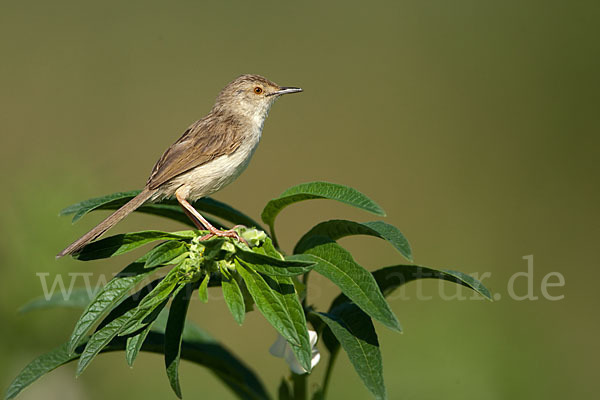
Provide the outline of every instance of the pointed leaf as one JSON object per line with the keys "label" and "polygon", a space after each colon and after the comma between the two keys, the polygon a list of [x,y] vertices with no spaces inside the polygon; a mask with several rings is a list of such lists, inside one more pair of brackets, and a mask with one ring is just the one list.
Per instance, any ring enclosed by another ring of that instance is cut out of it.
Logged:
{"label": "pointed leaf", "polygon": [[119,208],[138,195],[142,191],[138,190],[134,191],[122,192],[118,192],[108,195],[89,199],[69,206],[60,211],[59,215],[62,216],[73,214],[72,224],[76,222],[82,217],[89,212],[96,209],[111,209],[106,206],[114,206],[114,209]]}
{"label": "pointed leaf", "polygon": [[147,325],[144,329],[137,334],[133,336],[127,337],[125,352],[126,360],[129,366],[133,367],[135,359],[139,353],[146,338],[153,327],[153,323]]}
{"label": "pointed leaf", "polygon": [[245,306],[244,299],[237,280],[230,273],[223,277],[221,282],[222,284],[222,290],[225,301],[236,322],[241,326],[245,318]]}
{"label": "pointed leaf", "polygon": [[312,199],[329,199],[338,201],[384,217],[385,213],[382,208],[369,198],[355,189],[343,185],[324,182],[311,182],[291,187],[282,193],[279,197],[268,202],[262,212],[261,217],[264,223],[268,224],[273,236],[274,236],[274,221],[283,208],[297,202]]}
{"label": "pointed leaf", "polygon": [[400,324],[387,303],[371,273],[355,262],[350,253],[335,242],[328,238],[315,236],[311,240],[311,247],[305,254],[290,256],[291,259],[311,260],[317,263],[314,270],[327,278],[337,285],[347,297],[348,297],[370,316],[393,330],[401,331]]}
{"label": "pointed leaf", "polygon": [[277,259],[284,260],[284,256],[276,249],[272,241],[268,236],[261,247],[256,247],[252,249],[253,252],[265,255],[266,256]]}
{"label": "pointed leaf", "polygon": [[183,242],[176,240],[170,240],[157,246],[147,254],[147,260],[145,264],[145,268],[152,268],[163,265],[174,264],[171,262],[188,251],[188,246]]}
{"label": "pointed leaf", "polygon": [[258,253],[261,249],[257,247],[255,251],[247,251],[240,249],[236,250],[235,256],[247,264],[252,265],[253,269],[260,273],[272,276],[276,275],[281,276],[294,276],[303,274],[311,270],[315,265],[314,263],[300,260],[284,260],[263,254]]}
{"label": "pointed leaf", "polygon": [[178,374],[178,370],[180,357],[182,336],[188,308],[192,293],[193,284],[188,283],[178,293],[174,298],[170,308],[165,334],[165,365],[170,384],[173,390],[180,399],[182,397]]}
{"label": "pointed leaf", "polygon": [[323,236],[335,241],[346,236],[357,235],[367,235],[381,238],[387,241],[391,244],[405,257],[412,262],[412,251],[409,243],[402,233],[394,226],[381,221],[375,221],[362,223],[346,220],[329,220],[321,223],[315,226],[302,237],[297,244],[294,250],[294,254],[303,253],[307,248],[310,243],[310,238],[317,236]]}
{"label": "pointed leaf", "polygon": [[198,293],[199,297],[202,302],[207,303],[208,301],[208,291],[207,291],[210,278],[210,274],[208,272],[204,277],[198,289]]}
{"label": "pointed leaf", "polygon": [[301,305],[298,299],[293,282],[290,277],[274,276],[270,277],[262,276],[242,261],[236,260],[236,268],[245,282],[248,289],[259,309],[272,326],[288,341],[298,360],[305,370],[311,371],[311,349],[305,316]]}
{"label": "pointed leaf", "polygon": [[91,327],[97,323],[106,313],[121,303],[126,296],[135,287],[154,271],[153,269],[144,269],[145,260],[144,256],[128,266],[106,284],[85,309],[75,326],[69,342],[68,348],[70,352],[74,352],[75,348],[87,334]]}
{"label": "pointed leaf", "polygon": [[131,310],[113,320],[93,334],[80,357],[76,372],[76,376],[80,376],[95,357],[118,333],[122,326],[127,320],[133,312],[133,310]]}
{"label": "pointed leaf", "polygon": [[[300,341],[298,333],[296,331],[292,317],[289,313],[285,304],[280,297],[285,293],[279,293],[268,284],[261,275],[249,268],[242,262],[236,260],[236,269],[242,277],[250,293],[261,312],[265,317],[283,337],[293,345],[300,346]],[[294,293],[293,286],[286,289],[286,293]],[[274,287],[277,283],[272,283]]]}
{"label": "pointed leaf", "polygon": [[[270,398],[263,385],[254,373],[231,353],[207,334],[187,322],[183,334],[181,358],[204,366],[208,368],[241,399],[264,400]],[[65,343],[29,363],[12,382],[5,394],[7,400],[15,397],[24,389],[40,377],[60,366],[77,359],[84,346],[79,347],[76,353],[70,354]],[[161,331],[151,331],[142,346],[142,350],[160,354],[164,354],[164,323]],[[119,350],[123,350],[126,345],[124,338],[118,336],[100,351],[104,352]]]}
{"label": "pointed leaf", "polygon": [[[128,336],[125,349],[127,362],[130,367],[132,367],[135,360],[145,341],[147,336],[152,332],[157,332],[164,333],[166,329],[169,311],[165,308],[162,308],[155,320],[150,323],[137,334],[133,336]],[[194,331],[194,334],[188,336],[193,339],[194,335],[207,340],[212,339],[209,334],[201,330],[191,323],[186,323],[184,330],[184,336],[186,331]]]}
{"label": "pointed leaf", "polygon": [[[164,333],[166,328],[168,317],[168,309],[163,308],[153,322],[149,324],[138,333],[133,336],[128,336],[125,347],[126,357],[129,366],[132,367],[134,362],[143,346],[143,344],[147,337],[152,332],[157,332]],[[210,338],[210,336],[189,323],[190,329],[196,328],[205,338]]]}
{"label": "pointed leaf", "polygon": [[65,343],[60,346],[40,356],[27,365],[11,383],[5,394],[5,399],[7,400],[15,398],[21,391],[42,376],[48,373],[58,367],[76,359],[79,358],[79,354],[71,354],[67,349],[69,343]]}
{"label": "pointed leaf", "polygon": [[171,233],[159,231],[142,231],[132,233],[120,234],[95,241],[87,245],[78,253],[73,255],[74,258],[84,261],[106,258],[122,254],[128,252],[148,243],[159,240],[179,239],[183,240],[190,239],[197,235],[194,231],[183,231]]}
{"label": "pointed leaf", "polygon": [[393,290],[408,282],[419,279],[441,279],[459,284],[473,290],[488,300],[492,300],[491,293],[481,282],[467,274],[457,271],[444,269],[440,270],[429,267],[414,265],[398,265],[383,268],[373,272],[373,275],[382,291],[385,296],[389,295]]}
{"label": "pointed leaf", "polygon": [[129,319],[144,296],[152,290],[159,281],[155,280],[136,293],[130,296],[113,309],[90,338],[81,354],[75,375],[79,376],[102,349],[109,344],[112,339],[116,337],[125,322]]}
{"label": "pointed leaf", "polygon": [[372,394],[378,399],[386,399],[386,392],[383,377],[383,370],[382,359],[377,336],[370,318],[354,304],[345,303],[327,313],[312,313],[326,323],[342,346],[359,376]]}
{"label": "pointed leaf", "polygon": [[[428,267],[415,265],[397,265],[379,269],[372,273],[381,291],[386,297],[399,287],[409,282],[420,279],[440,279],[459,284],[473,290],[485,298],[491,301],[492,297],[488,289],[478,280],[468,275],[461,272],[449,270],[440,270]],[[329,308],[333,308],[342,303],[350,301],[343,293],[336,297]]]}
{"label": "pointed leaf", "polygon": [[171,296],[176,294],[175,292],[183,286],[176,288],[179,283],[179,276],[177,268],[173,268],[141,301],[134,311],[131,313],[129,318],[123,323],[119,332],[119,336],[131,334],[143,328],[157,317],[157,313],[161,311],[165,306]]}

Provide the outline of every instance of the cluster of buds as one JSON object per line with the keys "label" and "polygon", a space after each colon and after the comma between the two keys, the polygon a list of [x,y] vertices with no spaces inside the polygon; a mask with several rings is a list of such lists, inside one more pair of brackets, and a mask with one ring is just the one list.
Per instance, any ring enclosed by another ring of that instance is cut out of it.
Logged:
{"label": "cluster of buds", "polygon": [[[208,240],[200,240],[201,236],[194,237],[189,246],[189,251],[186,258],[182,261],[178,268],[182,278],[188,281],[194,281],[199,279],[206,274],[210,274],[220,272],[225,269],[228,271],[235,270],[234,256],[237,248],[236,246],[246,246],[246,244],[240,242],[235,244],[231,238],[215,238]],[[240,235],[246,242],[249,247],[254,247],[261,246],[267,237],[264,231],[259,230],[252,228],[239,228]]]}

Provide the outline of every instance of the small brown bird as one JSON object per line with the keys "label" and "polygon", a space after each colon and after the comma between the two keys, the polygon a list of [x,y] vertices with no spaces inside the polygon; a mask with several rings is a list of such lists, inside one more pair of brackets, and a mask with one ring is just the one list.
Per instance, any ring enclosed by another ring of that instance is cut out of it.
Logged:
{"label": "small brown bird", "polygon": [[211,225],[189,202],[209,195],[216,192],[236,179],[246,168],[260,140],[265,118],[274,101],[284,94],[300,92],[303,90],[296,87],[282,87],[258,75],[242,75],[230,83],[220,92],[212,109],[208,115],[191,125],[173,145],[168,148],[156,163],[142,192],[108,217],[94,228],[59,253],[56,258],[79,252],[85,245],[99,237],[122,219],[146,202],[151,202],[173,197],[177,199],[184,211],[199,229],[210,231],[203,239],[215,236],[241,238],[234,230],[220,230]]}

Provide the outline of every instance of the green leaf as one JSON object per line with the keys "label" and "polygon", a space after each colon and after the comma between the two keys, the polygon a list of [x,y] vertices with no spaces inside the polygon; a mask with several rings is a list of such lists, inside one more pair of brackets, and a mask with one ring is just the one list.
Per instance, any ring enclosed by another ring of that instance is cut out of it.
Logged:
{"label": "green leaf", "polygon": [[[446,270],[440,270],[428,267],[415,265],[398,265],[382,268],[372,273],[382,293],[386,297],[399,287],[409,282],[420,279],[440,279],[459,284],[473,290],[485,298],[491,301],[492,297],[490,292],[481,282],[467,274],[458,271]],[[336,297],[329,308],[333,308],[350,300],[342,293]]]}
{"label": "green leaf", "polygon": [[[287,276],[289,277],[303,274],[311,270],[316,265],[312,262],[308,262],[300,260],[284,260],[255,252],[253,251],[247,251],[237,248],[235,256],[253,269],[260,273],[272,276]],[[260,251],[260,249],[256,247],[256,251]]]}
{"label": "green leaf", "polygon": [[176,290],[176,288],[179,283],[179,276],[177,268],[172,268],[169,272],[156,286],[153,290],[144,297],[125,323],[123,323],[118,335],[121,336],[131,334],[143,328],[155,319],[157,315],[165,306],[171,295],[175,295],[178,290],[182,288],[181,284]]}
{"label": "green leaf", "polygon": [[236,268],[244,280],[251,295],[260,311],[274,328],[288,341],[298,360],[305,370],[311,371],[311,349],[305,316],[301,305],[298,299],[293,282],[290,277],[275,276],[269,277],[261,275],[248,267],[243,261],[235,260]]}
{"label": "green leaf", "polygon": [[170,240],[157,246],[147,254],[147,260],[145,264],[145,268],[152,268],[169,264],[178,257],[187,252],[188,247],[185,243],[178,240]]}
{"label": "green leaf", "polygon": [[208,291],[207,291],[210,278],[210,274],[208,272],[204,277],[198,289],[198,293],[199,297],[202,302],[207,303],[208,301]]}
{"label": "green leaf", "polygon": [[329,279],[339,287],[344,294],[348,297],[369,315],[393,330],[401,331],[400,325],[396,317],[391,310],[372,275],[360,265],[356,263],[349,252],[335,242],[328,238],[316,236],[311,239],[311,245],[305,254],[290,256],[290,258],[316,262],[315,271]]}
{"label": "green leaf", "polygon": [[459,284],[473,290],[488,300],[492,300],[491,293],[481,282],[467,274],[458,271],[448,270],[444,269],[440,270],[428,267],[415,265],[398,265],[383,268],[373,272],[373,275],[381,289],[382,293],[386,296],[403,284],[419,279],[440,279]]}
{"label": "green leaf", "polygon": [[[141,192],[138,190],[133,191],[120,192],[87,200],[70,206],[62,210],[59,215],[74,215],[72,222],[74,223],[89,212],[102,209],[111,210],[116,210],[125,204]],[[248,216],[226,204],[210,198],[204,198],[197,201],[192,204],[197,210],[208,213],[234,223],[250,226],[260,227],[261,226]],[[176,200],[164,200],[157,203],[146,203],[134,211],[161,216],[184,223],[191,226],[194,226],[192,222],[183,211]],[[221,225],[208,218],[211,223],[216,226]]]}
{"label": "green leaf", "polygon": [[66,296],[61,292],[55,293],[47,299],[44,295],[31,300],[19,308],[18,313],[25,313],[36,310],[60,307],[73,308],[84,308],[89,304],[92,298],[91,289],[85,288],[75,288]]}
{"label": "green leaf", "polygon": [[69,343],[65,343],[60,346],[48,352],[37,358],[27,365],[12,382],[5,393],[5,400],[12,399],[18,395],[21,391],[42,376],[60,366],[78,358],[80,354],[71,354],[67,349]]}
{"label": "green leaf", "polygon": [[159,240],[179,239],[181,240],[190,239],[196,236],[195,231],[183,231],[171,233],[159,231],[143,231],[134,233],[120,234],[95,241],[87,245],[78,253],[73,255],[74,258],[84,261],[106,258],[119,255],[128,252],[148,243]]}
{"label": "green leaf", "polygon": [[[270,398],[263,385],[254,373],[231,353],[211,337],[188,322],[185,326],[181,351],[181,358],[207,367],[236,394],[239,399],[265,400]],[[67,350],[68,344],[67,342],[30,362],[12,382],[5,394],[5,399],[11,399],[15,397],[24,389],[40,377],[60,366],[77,359],[80,355],[83,346],[79,347],[74,355]],[[161,330],[151,331],[142,346],[142,350],[160,354],[164,354],[164,324]],[[105,347],[100,351],[104,352],[121,350],[125,349],[126,343],[125,338],[116,337]],[[158,320],[155,326],[159,325]]]}
{"label": "green leaf", "polygon": [[312,199],[329,199],[338,201],[364,210],[378,215],[385,216],[383,209],[372,200],[355,189],[342,185],[324,182],[312,182],[298,185],[290,188],[283,192],[279,197],[268,202],[262,212],[261,217],[264,223],[268,224],[271,231],[272,237],[274,237],[274,222],[278,214],[287,206],[297,202]]}
{"label": "green leaf", "polygon": [[136,293],[130,296],[126,299],[110,312],[108,316],[104,319],[98,328],[90,338],[81,354],[75,375],[79,376],[100,351],[114,338],[115,338],[123,326],[133,314],[136,308],[146,294],[151,291],[156,284],[158,280],[155,280]]}
{"label": "green leaf", "polygon": [[186,318],[188,308],[192,293],[193,283],[188,283],[178,293],[174,298],[170,308],[165,334],[165,365],[170,384],[173,390],[180,399],[182,397],[178,374],[178,370],[181,350],[182,335]]}
{"label": "green leaf", "polygon": [[333,309],[330,313],[312,313],[326,323],[342,346],[359,376],[372,394],[378,399],[386,399],[386,391],[383,378],[383,370],[382,359],[377,336],[370,318],[354,304],[345,303]]}
{"label": "green leaf", "polygon": [[346,236],[357,235],[367,235],[381,238],[387,241],[391,244],[405,257],[412,262],[412,251],[409,243],[402,233],[394,226],[381,221],[375,221],[362,223],[345,220],[329,220],[321,223],[315,226],[302,237],[297,244],[294,250],[294,254],[303,253],[310,244],[310,239],[315,236],[323,236],[335,241]]}
{"label": "green leaf", "polygon": [[[154,331],[164,333],[166,328],[168,317],[168,310],[164,307],[154,321],[146,326],[146,327],[133,336],[128,336],[127,338],[125,350],[126,354],[126,360],[131,368],[140,350],[142,350],[144,342],[149,334]],[[188,322],[189,326],[198,330],[203,338],[210,338],[210,335]],[[117,340],[122,338],[112,339]]]}
{"label": "green leaf", "polygon": [[128,293],[154,271],[151,269],[145,269],[144,266],[146,260],[145,256],[130,264],[105,285],[95,297],[87,306],[75,326],[69,342],[68,348],[70,352],[74,352],[75,348],[86,335],[92,326],[96,324],[106,313],[121,303]]}
{"label": "green leaf", "polygon": [[237,280],[230,273],[226,276],[224,275],[221,282],[223,295],[226,303],[236,322],[241,326],[245,318],[245,306],[244,299]]}
{"label": "green leaf", "polygon": [[142,347],[142,346],[153,326],[153,323],[150,323],[140,332],[133,336],[127,337],[126,345],[125,350],[126,360],[129,366],[133,368],[134,362]]}
{"label": "green leaf", "polygon": [[[62,216],[73,214],[72,223],[76,222],[86,214],[91,211],[97,209],[116,209],[121,207],[140,193],[140,189],[135,191],[119,192],[104,196],[89,199],[69,206],[60,211],[59,215]],[[113,208],[108,208],[112,206]]]}
{"label": "green leaf", "polygon": [[268,236],[265,240],[265,241],[261,247],[254,247],[252,250],[253,252],[261,254],[277,259],[284,260],[284,258],[282,254],[276,249],[272,241]]}
{"label": "green leaf", "polygon": [[[293,345],[300,346],[300,340],[293,320],[281,298],[285,294],[278,292],[267,283],[260,274],[247,267],[240,261],[236,260],[236,269],[243,279],[251,295],[258,307],[265,317],[274,327],[278,331]],[[286,288],[286,293],[295,293],[293,286]]]}
{"label": "green leaf", "polygon": [[[330,354],[329,364],[333,364],[334,363],[340,348],[339,342],[333,334],[332,332],[322,320],[315,315],[316,311],[314,312],[310,312],[307,316],[315,331],[319,333],[319,342],[325,345]],[[326,375],[327,373],[331,374],[331,369],[333,365],[327,365]],[[330,306],[330,312],[332,308]]]}

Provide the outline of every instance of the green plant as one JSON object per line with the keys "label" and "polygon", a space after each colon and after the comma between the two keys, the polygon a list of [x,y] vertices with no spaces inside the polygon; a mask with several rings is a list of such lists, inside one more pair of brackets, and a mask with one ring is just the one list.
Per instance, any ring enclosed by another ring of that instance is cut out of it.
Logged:
{"label": "green plant", "polygon": [[[77,375],[81,374],[97,354],[109,351],[124,351],[128,364],[132,366],[139,351],[164,353],[166,370],[171,386],[178,397],[182,396],[178,376],[179,359],[183,358],[207,367],[241,399],[270,399],[269,395],[258,377],[223,346],[199,328],[186,321],[186,314],[193,291],[206,303],[208,286],[220,286],[225,300],[235,320],[241,325],[247,312],[256,307],[283,338],[278,352],[287,354],[293,372],[280,382],[278,399],[307,399],[307,374],[313,366],[315,354],[307,326],[308,322],[322,339],[329,354],[324,380],[311,399],[324,399],[335,361],[341,347],[347,354],[358,375],[376,399],[386,398],[381,352],[372,319],[393,330],[400,331],[400,324],[384,298],[400,286],[415,279],[432,278],[450,281],[465,286],[490,299],[490,292],[476,279],[457,271],[441,270],[410,264],[396,265],[369,272],[357,263],[348,251],[335,241],[349,235],[370,235],[387,241],[405,258],[412,262],[411,247],[398,228],[381,221],[363,222],[332,220],[319,223],[300,238],[291,255],[285,256],[278,245],[274,227],[276,217],[286,206],[308,199],[332,199],[383,217],[384,211],[368,197],[350,187],[322,182],[313,182],[292,187],[267,204],[262,213],[262,221],[269,226],[270,235],[253,219],[225,204],[208,198],[197,201],[194,206],[200,210],[231,223],[249,226],[236,228],[247,243],[228,238],[199,239],[206,232],[193,230],[175,232],[147,231],[115,235],[90,243],[74,258],[85,261],[117,256],[152,242],[161,242],[128,266],[103,287],[90,302],[83,291],[76,291],[68,300],[56,296],[48,301],[33,301],[26,309],[59,305],[81,306],[85,308],[68,342],[34,360],[15,379],[7,390],[6,398],[10,399],[42,375],[67,362],[78,360]],[[317,310],[309,303],[308,276],[318,272],[342,289],[327,311]],[[131,191],[87,200],[64,209],[61,215],[73,215],[74,222],[93,210],[118,208],[139,192]],[[166,201],[141,207],[136,211],[158,215],[188,224],[191,223],[175,202]],[[142,285],[160,270],[172,266],[165,276]]]}

